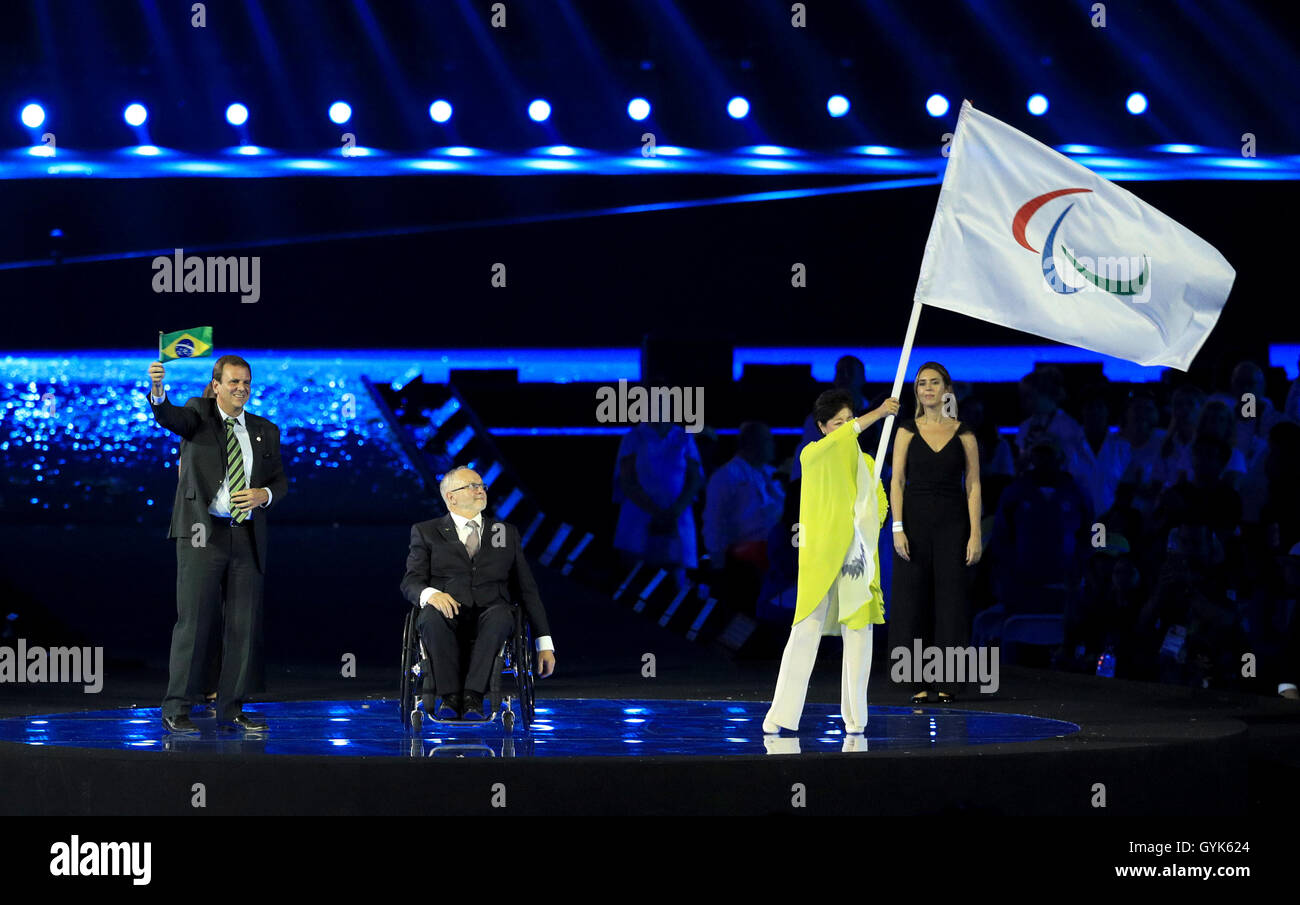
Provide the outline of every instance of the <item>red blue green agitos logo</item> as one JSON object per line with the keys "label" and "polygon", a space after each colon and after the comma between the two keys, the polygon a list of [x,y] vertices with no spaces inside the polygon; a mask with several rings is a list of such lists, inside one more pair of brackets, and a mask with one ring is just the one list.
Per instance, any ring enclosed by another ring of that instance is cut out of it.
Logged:
{"label": "red blue green agitos logo", "polygon": [[[1129,267],[1126,258],[1101,258],[1106,276],[1089,267],[1090,262],[1076,257],[1063,242],[1059,247],[1060,255],[1090,283],[1100,289],[1118,296],[1132,296],[1141,293],[1149,277],[1151,260],[1142,254],[1140,267]],[[1056,245],[1056,238],[1062,223],[1076,205],[1072,201],[1060,214],[1048,232],[1041,254],[1042,271],[1045,281],[1057,294],[1068,295],[1080,291],[1085,285],[1070,286],[1056,270],[1056,256],[1052,250]],[[1031,252],[1039,253],[1029,242],[1026,236],[1026,229],[1031,219],[1041,207],[1061,196],[1080,193],[1091,193],[1092,189],[1076,187],[1057,189],[1032,198],[1020,207],[1011,223],[1012,235],[1019,244]],[[1131,273],[1133,269],[1139,270],[1135,277]],[[1117,271],[1122,271],[1122,278],[1117,277]],[[1138,264],[1135,257],[1131,263]]]}

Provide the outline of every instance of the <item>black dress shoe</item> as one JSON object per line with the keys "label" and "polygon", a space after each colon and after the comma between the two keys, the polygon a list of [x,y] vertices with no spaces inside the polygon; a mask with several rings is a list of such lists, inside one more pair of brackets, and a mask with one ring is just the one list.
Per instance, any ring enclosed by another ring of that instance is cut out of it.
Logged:
{"label": "black dress shoe", "polygon": [[268,728],[268,724],[261,720],[246,713],[240,713],[231,720],[223,723],[223,728],[244,730],[246,732],[265,732]]}
{"label": "black dress shoe", "polygon": [[441,721],[453,721],[461,718],[462,698],[460,694],[451,694],[439,697],[433,715],[434,719]]}
{"label": "black dress shoe", "polygon": [[485,719],[483,699],[482,693],[470,691],[465,691],[463,697],[464,703],[462,713],[462,719],[467,720],[483,721]]}
{"label": "black dress shoe", "polygon": [[198,734],[200,730],[194,723],[188,714],[182,714],[173,717],[163,716],[162,721],[167,732],[173,734]]}

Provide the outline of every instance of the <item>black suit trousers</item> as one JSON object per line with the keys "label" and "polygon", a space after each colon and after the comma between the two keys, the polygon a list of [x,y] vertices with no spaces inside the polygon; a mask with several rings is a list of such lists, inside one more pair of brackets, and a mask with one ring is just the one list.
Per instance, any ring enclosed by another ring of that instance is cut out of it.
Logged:
{"label": "black suit trousers", "polygon": [[213,518],[213,529],[204,546],[194,547],[189,538],[177,539],[177,621],[173,631],[169,667],[169,682],[162,708],[163,716],[173,717],[188,713],[192,699],[208,690],[204,687],[210,637],[217,631],[222,631],[220,674],[217,687],[217,716],[226,721],[241,713],[244,700],[256,686],[261,657],[263,576],[258,568],[251,525],[231,526],[228,519]]}
{"label": "black suit trousers", "polygon": [[437,693],[443,695],[459,693],[462,689],[460,642],[465,633],[477,630],[463,684],[464,690],[482,693],[487,691],[496,654],[505,640],[510,637],[514,626],[513,606],[506,604],[494,604],[487,607],[462,607],[455,617],[448,618],[431,605],[422,606],[417,622],[417,627],[432,665]]}

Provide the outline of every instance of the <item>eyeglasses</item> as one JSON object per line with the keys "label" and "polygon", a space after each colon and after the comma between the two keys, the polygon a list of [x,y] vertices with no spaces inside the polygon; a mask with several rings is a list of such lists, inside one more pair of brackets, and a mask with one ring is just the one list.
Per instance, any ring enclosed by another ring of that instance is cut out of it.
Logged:
{"label": "eyeglasses", "polygon": [[486,484],[480,482],[463,485],[448,491],[448,493],[453,493],[463,489],[472,488],[482,490],[486,490]]}

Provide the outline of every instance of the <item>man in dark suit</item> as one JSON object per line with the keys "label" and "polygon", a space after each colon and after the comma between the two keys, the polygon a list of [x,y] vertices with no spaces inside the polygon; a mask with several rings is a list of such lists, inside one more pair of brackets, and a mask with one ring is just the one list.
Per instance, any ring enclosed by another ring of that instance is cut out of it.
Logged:
{"label": "man in dark suit", "polygon": [[[434,712],[437,719],[484,719],[483,693],[487,689],[496,652],[513,631],[512,600],[523,605],[535,635],[538,652],[538,676],[547,677],[554,671],[555,657],[547,617],[523,551],[516,526],[482,515],[487,503],[486,487],[474,470],[461,466],[447,471],[439,487],[450,514],[413,525],[405,575],[400,586],[406,599],[421,608],[416,627],[432,660],[438,697]],[[458,634],[476,625],[477,633],[462,687]]]}
{"label": "man in dark suit", "polygon": [[268,525],[265,510],[287,496],[288,485],[281,464],[279,428],[270,421],[244,410],[251,394],[251,368],[243,358],[227,354],[213,364],[211,398],[190,398],[182,408],[169,403],[163,385],[165,371],[160,361],[150,365],[150,402],[156,422],[181,438],[179,478],[168,537],[176,540],[178,617],[172,636],[168,687],[162,706],[163,723],[169,733],[197,733],[188,711],[193,697],[202,693],[208,640],[216,625],[224,621],[216,713],[222,726],[249,731],[265,731],[267,724],[241,711],[260,666],[263,581],[267,562]]}

